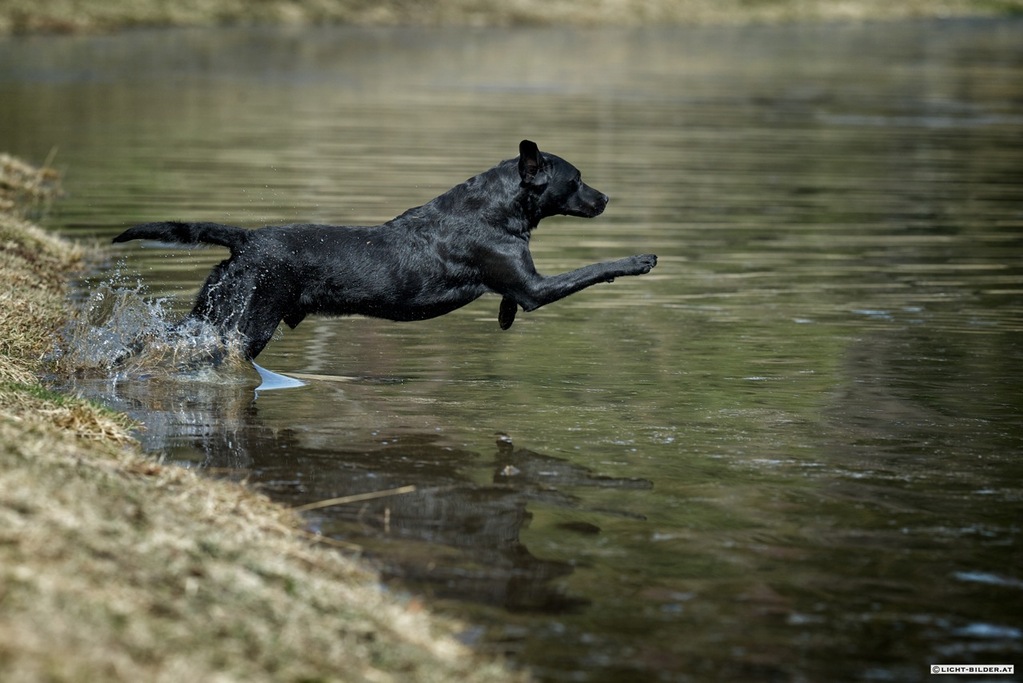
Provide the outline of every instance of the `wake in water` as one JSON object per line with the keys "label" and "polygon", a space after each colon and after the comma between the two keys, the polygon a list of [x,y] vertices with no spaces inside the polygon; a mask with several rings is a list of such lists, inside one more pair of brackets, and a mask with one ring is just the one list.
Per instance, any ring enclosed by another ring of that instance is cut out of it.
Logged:
{"label": "wake in water", "polygon": [[52,356],[55,371],[61,376],[118,379],[161,377],[222,382],[226,381],[247,382],[252,380],[252,365],[243,358],[241,338],[225,338],[213,327],[200,321],[189,319],[182,321],[179,315],[170,310],[166,300],[147,296],[147,290],[140,280],[131,281],[118,270],[93,288],[88,298],[76,306],[71,320],[57,341]]}

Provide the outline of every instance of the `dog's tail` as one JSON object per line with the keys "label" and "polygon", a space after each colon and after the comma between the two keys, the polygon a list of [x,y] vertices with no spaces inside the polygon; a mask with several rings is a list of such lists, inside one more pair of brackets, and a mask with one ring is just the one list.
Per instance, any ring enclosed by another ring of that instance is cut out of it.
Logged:
{"label": "dog's tail", "polygon": [[148,239],[166,242],[193,245],[202,243],[219,245],[229,248],[233,253],[249,240],[250,231],[237,227],[213,223],[194,223],[173,221],[148,223],[137,225],[125,231],[113,239],[114,243],[124,242],[137,239]]}

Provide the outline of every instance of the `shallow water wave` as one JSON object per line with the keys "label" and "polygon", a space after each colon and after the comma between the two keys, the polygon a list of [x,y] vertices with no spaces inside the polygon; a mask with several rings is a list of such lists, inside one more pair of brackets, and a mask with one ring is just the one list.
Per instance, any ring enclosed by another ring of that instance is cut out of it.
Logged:
{"label": "shallow water wave", "polygon": [[150,297],[144,282],[126,277],[118,268],[113,275],[98,283],[86,299],[78,304],[71,320],[56,343],[53,355],[57,374],[68,377],[117,380],[174,377],[181,380],[247,383],[253,380],[252,367],[242,356],[240,337],[224,339],[212,326],[196,320],[180,320],[180,315],[172,310],[166,299]]}

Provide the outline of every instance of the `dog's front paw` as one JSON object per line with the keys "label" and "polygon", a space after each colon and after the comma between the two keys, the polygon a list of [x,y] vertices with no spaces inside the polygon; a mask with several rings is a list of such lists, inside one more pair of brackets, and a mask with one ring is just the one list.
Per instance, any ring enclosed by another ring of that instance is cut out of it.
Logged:
{"label": "dog's front paw", "polygon": [[636,266],[636,274],[646,274],[657,265],[657,257],[653,254],[645,254],[632,257],[633,260]]}

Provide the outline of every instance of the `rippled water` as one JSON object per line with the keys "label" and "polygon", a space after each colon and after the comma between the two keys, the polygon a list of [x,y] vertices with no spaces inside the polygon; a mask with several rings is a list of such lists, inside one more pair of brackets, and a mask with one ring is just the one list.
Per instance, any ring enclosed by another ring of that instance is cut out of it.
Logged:
{"label": "rippled water", "polygon": [[[300,221],[367,223],[385,220],[513,154],[522,137],[573,161],[613,201],[600,218],[546,220],[532,240],[538,266],[549,273],[633,253],[656,252],[661,262],[650,275],[599,286],[519,318],[509,332],[499,331],[495,296],[439,319],[409,325],[366,319],[311,319],[271,343],[259,364],[305,381],[298,389],[253,392],[261,377],[245,367],[215,378],[188,373],[80,381],[78,387],[142,418],[146,447],[173,460],[249,482],[293,506],[358,494],[380,495],[307,512],[312,528],[363,551],[390,577],[480,625],[467,639],[507,653],[548,680],[925,680],[931,663],[1023,663],[1023,531],[1023,22],[957,22],[676,30],[210,30],[0,41],[0,147],[39,162],[55,147],[70,195],[47,222],[62,233],[103,243],[132,222],[181,218],[251,225]],[[128,291],[125,306],[174,319],[223,252],[103,246],[108,259],[82,285],[79,305],[111,282],[115,262],[125,283],[146,282],[145,300]]]}

